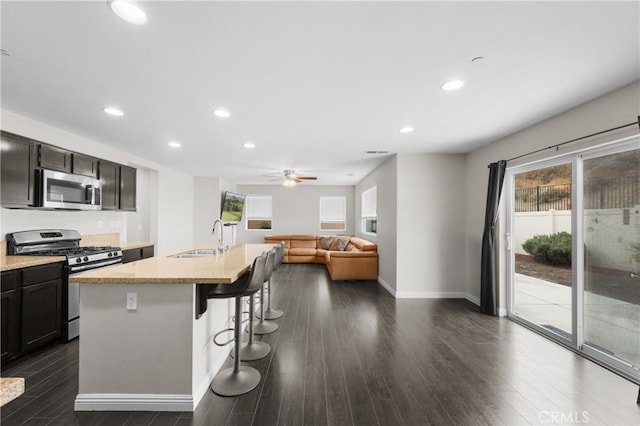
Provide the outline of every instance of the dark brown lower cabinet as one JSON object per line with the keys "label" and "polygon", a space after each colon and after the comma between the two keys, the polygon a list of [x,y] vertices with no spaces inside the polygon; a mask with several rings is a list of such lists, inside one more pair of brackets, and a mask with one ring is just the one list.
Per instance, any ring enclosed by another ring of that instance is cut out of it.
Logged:
{"label": "dark brown lower cabinet", "polygon": [[2,365],[9,360],[16,357],[20,353],[19,340],[20,330],[19,304],[18,293],[16,289],[4,291],[0,294],[1,300],[1,346],[2,348],[1,359]]}
{"label": "dark brown lower cabinet", "polygon": [[61,328],[61,293],[62,287],[60,278],[49,281],[28,286],[22,288],[22,333],[21,346],[22,352],[28,352],[53,340],[57,340],[60,336]]}
{"label": "dark brown lower cabinet", "polygon": [[148,258],[154,256],[154,245],[150,246],[146,246],[141,248],[123,250],[123,263],[127,263],[136,261]]}
{"label": "dark brown lower cabinet", "polygon": [[61,334],[62,312],[62,285],[68,285],[65,277],[63,262],[43,265],[3,272],[0,278],[2,287],[1,298],[2,333],[1,342],[1,361],[3,365],[7,362],[19,357],[47,344],[58,340]]}

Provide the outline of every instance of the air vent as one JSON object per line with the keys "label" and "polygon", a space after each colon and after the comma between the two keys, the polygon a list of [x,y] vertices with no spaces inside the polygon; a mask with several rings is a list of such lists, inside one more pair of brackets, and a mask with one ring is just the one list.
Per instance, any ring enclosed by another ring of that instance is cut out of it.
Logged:
{"label": "air vent", "polygon": [[388,154],[389,152],[390,151],[373,150],[368,150],[364,152],[366,153],[364,154]]}

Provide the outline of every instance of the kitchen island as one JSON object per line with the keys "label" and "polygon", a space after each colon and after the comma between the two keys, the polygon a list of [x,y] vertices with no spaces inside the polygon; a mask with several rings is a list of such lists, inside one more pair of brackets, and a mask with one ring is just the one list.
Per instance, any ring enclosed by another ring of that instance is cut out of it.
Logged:
{"label": "kitchen island", "polygon": [[230,347],[217,347],[211,340],[216,331],[232,326],[233,299],[201,300],[202,286],[231,284],[248,271],[254,258],[274,246],[270,244],[238,244],[230,247],[228,251],[214,256],[190,257],[156,257],[121,265],[112,266],[71,276],[70,282],[80,283],[80,319],[79,393],[75,401],[76,411],[100,410],[105,411],[193,411],[208,388],[211,381],[226,359]]}

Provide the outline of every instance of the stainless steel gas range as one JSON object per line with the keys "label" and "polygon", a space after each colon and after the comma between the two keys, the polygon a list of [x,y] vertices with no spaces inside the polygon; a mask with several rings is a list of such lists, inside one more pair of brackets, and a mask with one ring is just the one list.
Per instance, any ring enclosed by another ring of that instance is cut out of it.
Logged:
{"label": "stainless steel gas range", "polygon": [[122,250],[118,247],[94,247],[80,246],[81,237],[78,231],[61,229],[44,229],[18,232],[7,234],[7,255],[16,255],[61,256],[66,256],[65,276],[62,297],[62,306],[63,340],[68,341],[79,336],[79,284],[68,284],[68,275],[88,270],[115,264],[122,263]]}

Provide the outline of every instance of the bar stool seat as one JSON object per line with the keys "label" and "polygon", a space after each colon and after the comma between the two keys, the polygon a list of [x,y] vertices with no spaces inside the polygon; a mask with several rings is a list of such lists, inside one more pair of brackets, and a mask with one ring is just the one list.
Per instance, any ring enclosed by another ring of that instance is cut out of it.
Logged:
{"label": "bar stool seat", "polygon": [[[254,295],[263,286],[265,274],[267,257],[264,253],[254,259],[250,273],[244,275],[232,285],[219,285],[210,290],[206,297],[212,299],[235,298],[235,321],[234,328],[220,331],[214,337],[214,343],[221,346],[234,342],[234,366],[221,370],[214,378],[210,386],[213,392],[222,396],[239,396],[256,388],[261,379],[260,372],[252,367],[240,365],[240,348],[242,301],[242,297]],[[223,343],[219,343],[215,340],[219,335],[230,330],[234,331],[233,339]]]}

